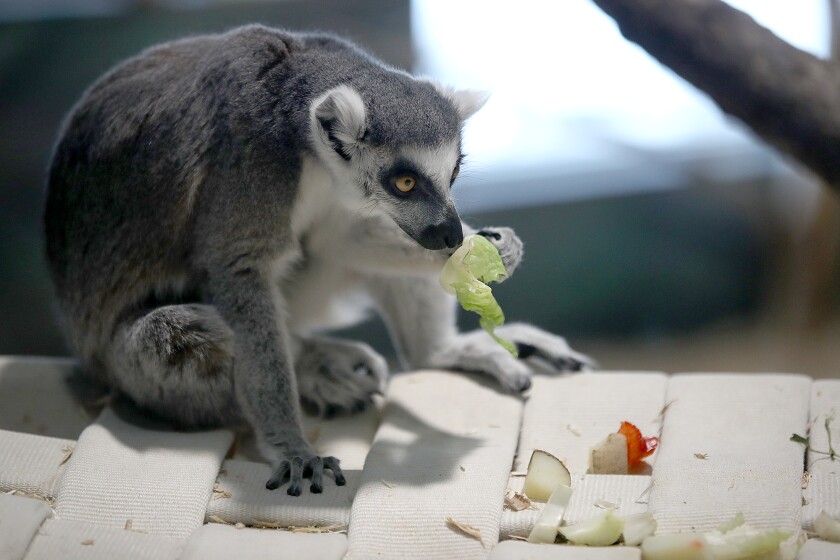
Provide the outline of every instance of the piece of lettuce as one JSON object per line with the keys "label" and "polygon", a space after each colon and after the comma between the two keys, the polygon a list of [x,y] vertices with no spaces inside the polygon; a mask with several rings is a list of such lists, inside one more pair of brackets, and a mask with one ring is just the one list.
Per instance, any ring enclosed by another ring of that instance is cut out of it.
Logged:
{"label": "piece of lettuce", "polygon": [[492,290],[486,283],[500,281],[508,276],[498,251],[494,245],[481,235],[470,235],[465,238],[462,244],[446,262],[440,276],[440,283],[446,291],[455,295],[461,305],[465,310],[477,313],[480,317],[480,326],[501,345],[514,356],[518,355],[516,345],[495,335],[494,329],[504,324],[505,318],[502,310],[492,294]]}

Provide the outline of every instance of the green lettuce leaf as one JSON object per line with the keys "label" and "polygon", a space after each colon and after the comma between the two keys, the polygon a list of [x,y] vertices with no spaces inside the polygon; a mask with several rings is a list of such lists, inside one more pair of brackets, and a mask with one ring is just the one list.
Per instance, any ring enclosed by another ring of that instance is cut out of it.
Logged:
{"label": "green lettuce leaf", "polygon": [[495,335],[494,329],[504,324],[505,318],[502,310],[495,299],[487,283],[500,281],[508,276],[497,249],[485,237],[478,235],[470,235],[465,238],[463,243],[446,262],[440,276],[440,283],[446,291],[455,295],[461,305],[465,310],[477,313],[480,317],[480,326],[501,345],[514,356],[519,355],[514,344]]}

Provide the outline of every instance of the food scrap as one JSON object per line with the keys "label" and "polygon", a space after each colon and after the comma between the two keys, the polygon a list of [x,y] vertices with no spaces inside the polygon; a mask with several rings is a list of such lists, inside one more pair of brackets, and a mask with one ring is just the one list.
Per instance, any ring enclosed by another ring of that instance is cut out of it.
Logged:
{"label": "food scrap", "polygon": [[558,484],[551,494],[545,506],[539,516],[527,539],[528,543],[536,543],[549,544],[554,543],[556,539],[572,494],[572,488],[564,484]]}
{"label": "food scrap", "polygon": [[530,499],[526,496],[518,492],[513,492],[510,494],[506,494],[504,500],[504,508],[513,511],[523,511],[521,510],[532,508],[533,506]]}
{"label": "food scrap", "polygon": [[[567,541],[573,544],[595,546],[609,546],[623,539],[629,546],[636,546],[655,532],[656,524],[651,514],[645,513],[622,517],[616,514],[617,504],[601,500],[596,501],[597,505],[606,509],[605,513],[573,525],[564,526],[563,521],[573,493],[571,486],[571,475],[561,460],[546,451],[536,449],[532,454],[526,477],[524,493],[532,499],[546,502],[527,539],[530,543],[550,544],[555,542],[559,534]],[[626,439],[624,435],[618,434],[622,441]],[[626,455],[626,444],[623,448]]]}
{"label": "food scrap", "polygon": [[815,521],[814,524],[815,530],[818,536],[823,539],[828,541],[840,543],[840,521],[829,515],[826,511],[822,511]]}
{"label": "food scrap", "polygon": [[446,517],[446,522],[447,526],[479,541],[481,541],[481,536],[480,529],[476,527],[466,524],[461,523],[456,521],[450,517]]}
{"label": "food scrap", "polygon": [[790,438],[790,441],[805,445],[807,450],[811,453],[821,454],[828,456],[831,461],[837,459],[840,455],[833,447],[832,440],[832,434],[830,425],[834,418],[833,416],[826,416],[824,422],[824,428],[826,432],[828,448],[828,451],[814,449],[810,444],[810,438],[793,433]]}
{"label": "food scrap", "polygon": [[628,464],[631,468],[640,464],[643,458],[650,456],[655,450],[659,443],[658,437],[643,437],[640,430],[633,424],[623,420],[618,431],[627,438],[628,458]]}
{"label": "food scrap", "polygon": [[643,437],[640,430],[632,423],[623,420],[617,432],[608,435],[606,439],[592,449],[590,453],[590,474],[625,474],[642,464],[642,460],[652,454],[659,444],[659,439],[655,437]]}
{"label": "food scrap", "polygon": [[621,537],[623,542],[626,546],[638,546],[648,537],[654,534],[657,526],[655,520],[650,512],[639,513],[628,515],[623,518],[624,524]]}
{"label": "food scrap", "polygon": [[211,500],[214,500],[222,498],[231,498],[231,493],[221,488],[220,483],[216,482],[213,487]]}
{"label": "food scrap", "polygon": [[523,489],[524,494],[532,500],[545,503],[560,484],[571,488],[571,475],[568,469],[562,461],[553,455],[543,450],[534,450],[530,459]]}
{"label": "food scrap", "polygon": [[589,472],[592,474],[628,474],[628,446],[626,436],[618,433],[608,434],[606,439],[590,450]]}
{"label": "food scrap", "polygon": [[715,530],[704,532],[692,532],[656,535],[645,538],[641,545],[642,557],[646,560],[684,560],[689,559],[718,560],[727,560],[761,558],[795,559],[802,541],[788,542],[794,533],[786,529],[757,529],[745,523],[743,516],[740,512],[734,518]]}
{"label": "food scrap", "polygon": [[560,527],[558,532],[572,544],[591,546],[609,546],[618,542],[624,528],[624,520],[610,508],[602,514],[573,525]]}
{"label": "food scrap", "polygon": [[73,447],[69,445],[64,445],[61,450],[64,454],[59,462],[59,466],[64,465],[71,457],[73,453]]}
{"label": "food scrap", "polygon": [[501,345],[513,355],[518,356],[516,345],[495,335],[494,329],[503,325],[505,320],[504,313],[492,294],[492,290],[486,283],[501,281],[508,276],[498,251],[495,246],[482,235],[469,235],[445,263],[440,275],[440,283],[446,291],[455,295],[463,309],[477,313],[480,317],[480,326]]}

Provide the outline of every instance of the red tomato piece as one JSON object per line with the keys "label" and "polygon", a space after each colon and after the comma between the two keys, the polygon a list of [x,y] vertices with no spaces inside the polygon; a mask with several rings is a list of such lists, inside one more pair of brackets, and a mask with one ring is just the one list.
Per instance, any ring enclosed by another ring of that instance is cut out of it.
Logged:
{"label": "red tomato piece", "polygon": [[643,458],[652,454],[658,445],[659,441],[657,437],[643,437],[639,429],[631,423],[623,421],[617,433],[622,434],[626,437],[628,450],[628,465],[631,467],[637,466],[641,462]]}

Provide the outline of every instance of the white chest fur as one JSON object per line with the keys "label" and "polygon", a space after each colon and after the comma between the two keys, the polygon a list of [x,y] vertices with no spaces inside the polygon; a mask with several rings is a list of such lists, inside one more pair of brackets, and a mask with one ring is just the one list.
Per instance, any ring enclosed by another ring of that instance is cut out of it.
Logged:
{"label": "white chest fur", "polygon": [[293,331],[302,334],[324,328],[334,328],[357,322],[367,311],[369,300],[365,297],[361,277],[348,267],[347,258],[353,224],[361,218],[359,208],[364,201],[356,201],[335,183],[329,170],[312,157],[306,157],[303,162],[297,198],[292,214],[292,230],[300,245],[301,257],[291,275],[283,284],[289,324]]}

